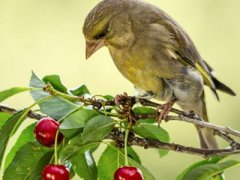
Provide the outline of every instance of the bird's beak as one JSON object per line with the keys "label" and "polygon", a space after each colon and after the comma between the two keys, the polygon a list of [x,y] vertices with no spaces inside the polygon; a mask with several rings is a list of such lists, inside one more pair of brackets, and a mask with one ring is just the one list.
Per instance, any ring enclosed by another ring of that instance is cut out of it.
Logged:
{"label": "bird's beak", "polygon": [[98,50],[104,46],[105,46],[104,40],[90,41],[86,40],[86,59],[87,59],[92,55]]}

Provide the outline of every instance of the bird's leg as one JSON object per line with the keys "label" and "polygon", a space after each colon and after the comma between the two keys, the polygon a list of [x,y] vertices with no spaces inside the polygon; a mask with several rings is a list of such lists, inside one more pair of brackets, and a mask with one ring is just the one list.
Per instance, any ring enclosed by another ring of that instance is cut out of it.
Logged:
{"label": "bird's leg", "polygon": [[159,113],[157,117],[158,119],[158,126],[159,126],[162,120],[166,119],[167,115],[168,115],[172,108],[172,107],[176,101],[176,98],[172,98],[170,101],[164,104],[157,107],[157,113]]}

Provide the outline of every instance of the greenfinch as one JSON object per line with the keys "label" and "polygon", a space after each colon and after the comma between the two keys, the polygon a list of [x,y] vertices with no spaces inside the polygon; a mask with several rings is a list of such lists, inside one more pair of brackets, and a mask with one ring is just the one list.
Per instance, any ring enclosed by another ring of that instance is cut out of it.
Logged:
{"label": "greenfinch", "polygon": [[[111,56],[116,66],[123,76],[131,82],[140,93],[139,95],[153,98],[165,101],[172,106],[175,101],[186,113],[192,111],[208,122],[204,91],[204,85],[208,86],[212,91],[218,100],[219,98],[217,92],[219,90],[231,95],[235,97],[235,93],[228,87],[219,81],[215,76],[211,67],[202,59],[193,42],[188,35],[178,23],[162,10],[145,2],[138,0],[103,0],[88,14],[84,22],[83,31],[86,41],[86,58],[88,59],[91,55],[104,46],[108,48]],[[196,126],[199,137],[201,148],[210,149],[217,149],[218,147],[216,140],[210,129],[203,128]]]}

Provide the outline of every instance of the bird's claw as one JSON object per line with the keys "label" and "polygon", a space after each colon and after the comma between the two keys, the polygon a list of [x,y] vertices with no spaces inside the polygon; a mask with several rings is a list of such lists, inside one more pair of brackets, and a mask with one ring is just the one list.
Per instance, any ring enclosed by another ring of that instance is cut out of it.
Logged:
{"label": "bird's claw", "polygon": [[164,104],[159,106],[158,108],[157,106],[157,111],[158,115],[157,118],[158,126],[160,127],[161,122],[163,121],[161,120],[166,120],[167,118],[167,116],[170,112],[172,108],[172,107],[176,101],[177,100],[173,99],[168,102]]}

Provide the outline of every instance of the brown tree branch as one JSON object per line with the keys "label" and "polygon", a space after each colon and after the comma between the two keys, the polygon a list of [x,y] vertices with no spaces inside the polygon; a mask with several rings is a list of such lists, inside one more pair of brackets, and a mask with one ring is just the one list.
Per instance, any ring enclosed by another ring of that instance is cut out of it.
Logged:
{"label": "brown tree branch", "polygon": [[[231,128],[217,125],[207,122],[197,116],[193,113],[188,114],[184,112],[177,109],[172,108],[171,112],[177,114],[177,116],[167,115],[166,121],[174,120],[186,122],[194,124],[199,125],[204,128],[208,128],[212,129],[215,135],[217,135],[225,140],[230,144],[230,148],[222,149],[210,150],[184,146],[179,144],[169,143],[162,142],[157,140],[140,138],[133,135],[129,137],[128,141],[128,145],[135,145],[146,148],[160,148],[180,152],[198,155],[205,157],[218,156],[224,156],[234,154],[240,154],[240,144],[233,139],[229,134],[240,137],[240,132]],[[156,113],[152,114],[142,115],[134,114],[131,110],[133,106],[139,102],[144,106],[150,106],[155,108],[157,107],[161,107],[161,104],[160,104],[143,99],[135,97],[127,96],[126,94],[119,96],[111,101],[107,101],[102,99],[98,99],[95,97],[91,98],[77,97],[71,96],[64,94],[65,97],[73,101],[78,101],[83,103],[86,105],[92,105],[93,108],[100,111],[107,106],[118,106],[122,111],[118,112],[120,113],[119,118],[127,118],[137,120],[147,118],[156,118]],[[116,133],[116,129],[113,129],[112,133],[110,134],[108,138],[116,141],[117,143],[121,142],[122,134],[120,137],[119,133]],[[4,112],[14,114],[19,110],[1,105],[0,106],[0,112]],[[31,118],[38,120],[45,116],[40,114],[30,111],[27,116]],[[51,92],[54,90],[50,88],[50,94],[63,97],[57,92]]]}
{"label": "brown tree branch", "polygon": [[[18,110],[16,110],[16,109],[1,105],[0,106],[0,112],[6,112],[4,113],[14,114],[18,112]],[[27,115],[27,117],[31,118],[32,119],[40,120],[41,118],[46,117],[42,115],[34,112],[33,111],[29,111]]]}
{"label": "brown tree branch", "polygon": [[[218,149],[214,150],[197,148],[184,146],[179,144],[160,142],[162,141],[157,140],[137,137],[133,135],[130,135],[128,139],[128,145],[131,146],[133,145],[138,146],[146,148],[144,149],[151,148],[162,149],[174,151],[184,153],[192,154],[201,156],[205,158],[207,158],[215,156],[225,156],[229,155],[238,154],[240,153],[240,149],[239,147],[232,149],[234,148]],[[106,138],[114,140],[118,144],[122,145],[123,144],[124,136],[124,132],[119,132],[119,130],[117,129],[113,129],[112,133]]]}

